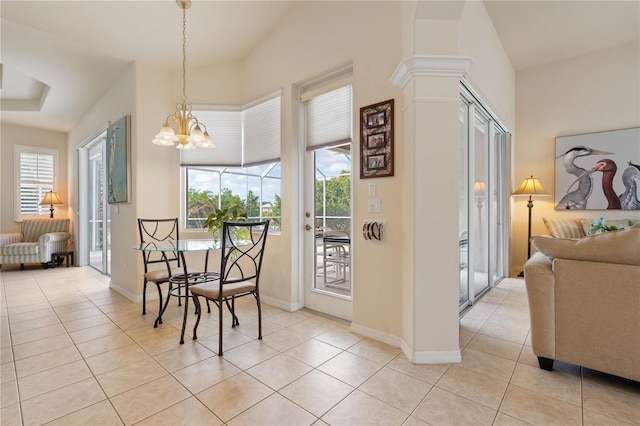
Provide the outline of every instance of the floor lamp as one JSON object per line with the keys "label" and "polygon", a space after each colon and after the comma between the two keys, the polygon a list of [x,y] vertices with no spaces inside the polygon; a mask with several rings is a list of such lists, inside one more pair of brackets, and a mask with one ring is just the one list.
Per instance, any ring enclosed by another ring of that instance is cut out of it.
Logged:
{"label": "floor lamp", "polygon": [[[531,222],[533,203],[532,195],[541,195],[546,196],[550,195],[545,191],[537,178],[530,176],[529,178],[525,178],[523,182],[511,195],[529,195],[527,206],[528,208],[528,233],[527,242],[528,246],[527,253],[527,259],[529,259],[531,255]],[[524,270],[517,276],[522,277],[524,276]]]}

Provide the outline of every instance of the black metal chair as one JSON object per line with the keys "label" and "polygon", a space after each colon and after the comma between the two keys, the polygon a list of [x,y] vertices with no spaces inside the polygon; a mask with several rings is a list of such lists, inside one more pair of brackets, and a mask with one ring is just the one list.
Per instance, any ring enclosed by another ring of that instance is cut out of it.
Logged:
{"label": "black metal chair", "polygon": [[[158,317],[154,325],[162,324],[163,300],[162,290],[161,286],[166,283],[169,283],[166,304],[168,304],[171,294],[172,289],[170,279],[173,276],[184,275],[184,270],[181,264],[178,254],[174,252],[158,252],[149,251],[142,252],[144,263],[143,315],[146,315],[146,293],[148,281],[154,283],[157,287],[159,298],[159,304]],[[146,243],[168,241],[175,241],[179,239],[179,225],[178,218],[160,219],[142,219],[138,218],[138,225],[141,243]],[[165,268],[156,269],[150,270],[149,266],[154,264],[164,264]],[[199,271],[189,269],[189,273],[199,273]],[[181,307],[181,299],[178,297],[178,302]]]}
{"label": "black metal chair", "polygon": [[258,311],[258,339],[262,339],[262,327],[259,282],[266,239],[268,234],[269,220],[257,222],[225,222],[222,229],[220,277],[216,280],[189,286],[190,291],[196,308],[197,317],[193,332],[193,340],[197,339],[197,329],[201,316],[200,296],[215,303],[219,312],[219,348],[218,355],[223,356],[223,302],[227,305],[232,317],[232,328],[240,324],[235,311],[235,298],[251,295],[255,297]]}

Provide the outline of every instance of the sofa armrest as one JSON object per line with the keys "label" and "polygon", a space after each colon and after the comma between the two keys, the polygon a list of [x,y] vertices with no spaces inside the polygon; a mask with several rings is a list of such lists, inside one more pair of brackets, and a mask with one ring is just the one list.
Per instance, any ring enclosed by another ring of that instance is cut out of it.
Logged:
{"label": "sofa armrest", "polygon": [[10,244],[16,243],[22,241],[22,234],[20,233],[7,233],[3,234],[0,234],[0,247]]}
{"label": "sofa armrest", "polygon": [[638,381],[640,377],[640,335],[638,329],[640,322],[640,266],[559,259],[555,259],[554,264],[556,307],[556,359],[563,360]]}
{"label": "sofa armrest", "polygon": [[68,241],[71,237],[70,233],[66,232],[54,232],[52,233],[46,233],[39,236],[38,241],[40,245],[57,242],[62,241]]}
{"label": "sofa armrest", "polygon": [[67,251],[68,242],[72,235],[68,232],[53,232],[51,233],[47,233],[40,235],[38,239],[40,254],[40,258],[43,263],[50,261],[53,253]]}
{"label": "sofa armrest", "polygon": [[551,359],[555,359],[556,342],[555,327],[555,282],[551,259],[539,252],[533,255],[524,265],[525,282],[528,300],[531,325],[531,339],[533,351],[537,356]]}

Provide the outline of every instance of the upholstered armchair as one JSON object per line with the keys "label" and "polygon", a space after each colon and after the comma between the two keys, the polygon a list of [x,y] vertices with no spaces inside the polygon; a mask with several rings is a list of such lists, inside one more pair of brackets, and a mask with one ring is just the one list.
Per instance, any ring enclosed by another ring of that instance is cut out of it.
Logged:
{"label": "upholstered armchair", "polygon": [[68,244],[71,237],[69,230],[70,219],[48,219],[25,219],[22,223],[21,233],[14,233],[0,234],[0,269],[3,264],[20,264],[23,269],[25,263],[41,263],[46,270],[52,260],[52,253],[68,251]]}

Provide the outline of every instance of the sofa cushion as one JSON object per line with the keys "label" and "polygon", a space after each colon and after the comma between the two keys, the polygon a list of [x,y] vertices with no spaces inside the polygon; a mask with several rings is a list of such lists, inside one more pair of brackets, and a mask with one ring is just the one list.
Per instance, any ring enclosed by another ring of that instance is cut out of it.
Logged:
{"label": "sofa cushion", "polygon": [[[593,227],[593,223],[598,220],[582,218],[584,219],[580,219],[585,235],[592,235],[598,234],[605,233],[605,231],[601,229],[591,234],[589,233]],[[626,219],[621,220],[605,220],[605,225],[609,227],[614,226],[619,229],[625,229],[630,227],[630,220]]]}
{"label": "sofa cushion", "polygon": [[40,236],[41,235],[46,233],[61,232],[69,232],[69,227],[70,219],[48,219],[25,219],[22,223],[21,229],[23,236],[23,241],[28,242],[37,242]]}
{"label": "sofa cushion", "polygon": [[584,230],[580,219],[559,219],[543,217],[543,221],[552,236],[558,238],[581,238],[587,236]]}
{"label": "sofa cushion", "polygon": [[25,255],[37,255],[39,252],[39,244],[31,242],[19,242],[0,247],[0,255],[6,256]]}
{"label": "sofa cushion", "polygon": [[557,258],[598,262],[619,264],[640,265],[640,225],[636,225],[626,230],[614,231],[578,239],[556,238],[545,236],[534,236],[531,240],[533,246],[539,251],[552,259]]}

